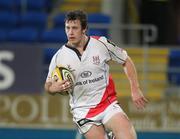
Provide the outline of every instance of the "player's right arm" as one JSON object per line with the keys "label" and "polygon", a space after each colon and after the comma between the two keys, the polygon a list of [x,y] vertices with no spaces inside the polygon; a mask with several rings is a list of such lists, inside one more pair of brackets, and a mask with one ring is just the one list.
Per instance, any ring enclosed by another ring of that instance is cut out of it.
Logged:
{"label": "player's right arm", "polygon": [[66,89],[69,88],[69,82],[67,80],[59,81],[53,81],[52,78],[50,82],[50,80],[45,82],[45,86],[44,84],[45,91],[52,95],[56,94],[57,93],[61,93],[68,90]]}
{"label": "player's right arm", "polygon": [[62,93],[68,90],[71,86],[67,80],[59,81],[52,78],[51,75],[53,70],[56,66],[56,55],[54,55],[50,63],[49,68],[48,74],[45,82],[44,87],[45,91],[52,95],[54,95],[58,93]]}

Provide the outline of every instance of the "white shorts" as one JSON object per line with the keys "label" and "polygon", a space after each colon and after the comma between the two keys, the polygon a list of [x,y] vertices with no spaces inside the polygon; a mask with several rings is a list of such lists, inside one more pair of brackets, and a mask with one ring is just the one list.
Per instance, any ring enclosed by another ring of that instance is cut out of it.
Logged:
{"label": "white shorts", "polygon": [[87,132],[92,126],[93,124],[97,125],[101,125],[106,123],[111,117],[115,115],[115,114],[120,112],[125,114],[124,112],[119,105],[119,104],[116,103],[118,102],[114,102],[108,106],[104,111],[97,115],[93,117],[87,119],[87,118],[80,119],[74,118],[73,119],[73,120],[76,124],[80,133],[83,134]]}

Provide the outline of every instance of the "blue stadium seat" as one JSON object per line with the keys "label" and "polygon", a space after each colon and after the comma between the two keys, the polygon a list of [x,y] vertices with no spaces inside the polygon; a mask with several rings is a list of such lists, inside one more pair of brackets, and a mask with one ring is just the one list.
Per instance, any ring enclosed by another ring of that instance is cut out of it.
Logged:
{"label": "blue stadium seat", "polygon": [[46,10],[48,6],[48,0],[27,0],[27,9],[31,11],[46,11]]}
{"label": "blue stadium seat", "polygon": [[6,30],[2,29],[0,29],[0,42],[2,42],[7,41],[7,37],[8,33]]}
{"label": "blue stadium seat", "polygon": [[14,0],[0,0],[0,11],[13,11],[14,7]]}
{"label": "blue stadium seat", "polygon": [[65,14],[61,13],[59,14],[57,14],[53,19],[54,26],[53,24],[54,28],[60,27],[58,28],[63,27],[64,27],[64,24]]}
{"label": "blue stadium seat", "polygon": [[9,29],[11,29],[17,27],[19,19],[19,16],[18,15],[11,12],[0,12],[0,28]]}
{"label": "blue stadium seat", "polygon": [[58,43],[65,43],[67,40],[64,28],[52,28],[54,29],[47,30],[42,33],[40,39],[41,37],[41,41],[43,42]]}
{"label": "blue stadium seat", "polygon": [[44,48],[44,64],[49,64],[53,56],[57,51],[59,48]]}
{"label": "blue stadium seat", "polygon": [[26,13],[21,15],[20,18],[20,23],[21,27],[33,27],[39,30],[40,31],[44,30],[46,28],[48,15],[46,13],[42,12],[28,12]]}
{"label": "blue stadium seat", "polygon": [[45,12],[49,10],[52,6],[52,1],[50,0],[14,0],[14,4],[16,8],[17,7],[20,11],[22,9],[26,11],[40,11],[38,12],[42,11],[40,12],[44,11]]}
{"label": "blue stadium seat", "polygon": [[108,32],[108,30],[106,29],[96,29],[92,28],[94,29],[89,29],[88,31],[88,35],[92,36],[96,35],[94,36],[104,36],[109,37]]}
{"label": "blue stadium seat", "polygon": [[169,70],[168,73],[168,77],[169,81],[171,84],[175,84],[180,85],[180,50],[178,50],[174,49],[176,50],[171,50],[169,56],[169,61],[168,65],[170,69],[172,68],[178,68],[179,70],[179,71],[176,69],[173,71],[174,70]]}
{"label": "blue stadium seat", "polygon": [[[88,14],[88,21],[91,25],[91,23],[96,24],[110,24],[111,20],[110,16],[100,13],[92,13]],[[95,35],[104,36],[108,37],[109,36],[108,33],[108,29],[106,28],[90,28],[89,31],[89,35]]]}
{"label": "blue stadium seat", "polygon": [[88,22],[91,23],[105,23],[109,24],[111,21],[111,20],[110,16],[100,13],[92,13],[88,14]]}
{"label": "blue stadium seat", "polygon": [[15,29],[9,32],[8,37],[8,41],[19,42],[37,42],[39,38],[38,39],[39,35],[38,31],[32,28],[17,28],[19,29]]}
{"label": "blue stadium seat", "polygon": [[[91,23],[103,23],[107,24],[105,23],[109,24],[111,22],[111,18],[107,15],[100,13],[90,13],[92,14],[88,14],[88,22]],[[54,27],[64,27],[64,23],[65,15],[64,13],[59,13],[61,14],[57,14],[53,19]]]}

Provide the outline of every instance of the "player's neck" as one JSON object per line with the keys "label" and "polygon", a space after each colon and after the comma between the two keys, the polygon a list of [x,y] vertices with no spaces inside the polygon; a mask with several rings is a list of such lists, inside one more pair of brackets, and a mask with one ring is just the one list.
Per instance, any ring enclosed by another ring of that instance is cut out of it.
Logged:
{"label": "player's neck", "polygon": [[87,47],[85,45],[87,44],[88,38],[86,35],[84,35],[81,40],[80,42],[76,47],[82,55],[83,51],[84,53],[84,47]]}
{"label": "player's neck", "polygon": [[82,50],[87,43],[88,39],[89,38],[85,35],[83,36],[82,37],[82,38],[80,42],[75,46],[78,48],[82,48]]}
{"label": "player's neck", "polygon": [[75,44],[71,44],[69,41],[68,44],[69,45],[76,48],[77,49],[78,49],[81,54],[83,53],[85,45],[87,44],[88,40],[88,36],[84,35],[83,34],[81,41],[79,41],[79,42]]}

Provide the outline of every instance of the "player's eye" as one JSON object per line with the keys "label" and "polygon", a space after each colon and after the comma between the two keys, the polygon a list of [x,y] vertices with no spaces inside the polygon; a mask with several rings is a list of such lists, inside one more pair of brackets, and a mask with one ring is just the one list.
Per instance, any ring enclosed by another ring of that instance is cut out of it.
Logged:
{"label": "player's eye", "polygon": [[69,30],[70,28],[71,27],[66,27],[66,30]]}
{"label": "player's eye", "polygon": [[77,30],[79,28],[77,27],[73,27],[73,30]]}

